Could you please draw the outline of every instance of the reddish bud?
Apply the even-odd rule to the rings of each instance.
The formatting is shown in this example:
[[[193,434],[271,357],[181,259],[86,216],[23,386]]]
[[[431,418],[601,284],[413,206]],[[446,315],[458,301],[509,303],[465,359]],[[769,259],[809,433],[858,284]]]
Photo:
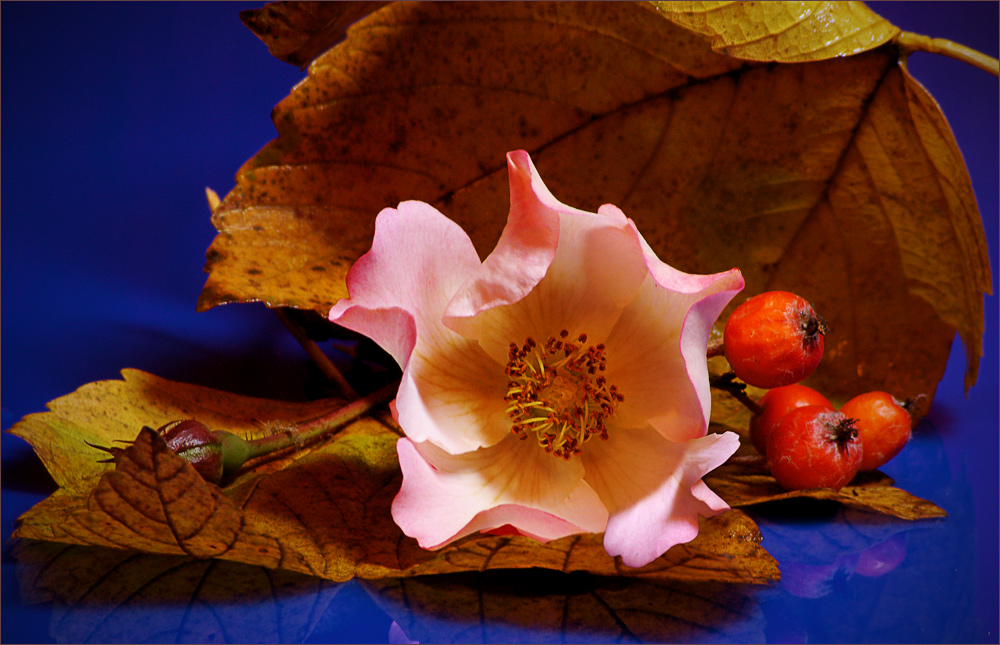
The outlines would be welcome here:
[[[156,430],[177,455],[188,461],[205,480],[214,483],[221,481],[223,472],[223,448],[222,443],[213,431],[209,430],[205,425],[193,419],[169,422]]]

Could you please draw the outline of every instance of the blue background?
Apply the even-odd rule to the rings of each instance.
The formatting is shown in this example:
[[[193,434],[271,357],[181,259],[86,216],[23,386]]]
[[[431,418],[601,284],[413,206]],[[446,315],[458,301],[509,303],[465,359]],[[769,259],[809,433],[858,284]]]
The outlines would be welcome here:
[[[45,410],[45,403],[92,381],[118,378],[121,368],[134,367],[168,378],[254,395],[296,399],[305,391],[307,358],[272,314],[261,305],[234,305],[196,314],[193,307],[204,281],[204,254],[214,235],[204,194],[206,185],[225,195],[239,166],[275,135],[268,114],[305,73],[277,60],[237,19],[243,4],[162,3],[84,4],[2,3],[2,33],[2,425],[5,430],[26,414]],[[848,565],[826,582],[828,594],[818,599],[802,598],[779,588],[760,597],[770,640],[998,642],[998,387],[997,297],[986,298],[987,324],[980,381],[966,397],[962,392],[963,348],[958,340],[933,409],[902,456],[884,469],[904,488],[949,509],[951,518],[930,528],[908,527],[904,564],[881,579],[863,579]],[[997,269],[998,79],[957,61],[915,53],[909,70],[939,101],[966,158],[986,227],[995,289]],[[905,30],[954,40],[997,56],[998,4],[992,3],[873,3],[874,9]],[[2,438],[2,534],[6,540],[17,517],[53,490],[53,485],[26,443],[5,433]],[[391,620],[357,584],[343,587],[307,640],[385,641]],[[2,574],[2,642],[51,642],[48,605],[23,606],[17,589],[10,549],[4,546]],[[789,541],[788,526],[773,533],[764,514],[765,548]],[[907,617],[929,603],[943,612],[916,621]],[[812,534],[830,521],[807,518],[798,521]],[[501,638],[543,640],[552,636],[511,632]],[[947,607],[946,599],[959,599],[961,608]]]

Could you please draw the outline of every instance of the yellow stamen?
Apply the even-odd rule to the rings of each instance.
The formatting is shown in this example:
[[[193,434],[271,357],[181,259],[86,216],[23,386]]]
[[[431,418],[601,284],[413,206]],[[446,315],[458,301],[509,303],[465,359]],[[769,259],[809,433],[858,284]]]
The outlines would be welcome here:
[[[508,379],[508,390],[504,400],[511,404],[506,411],[513,421],[512,433],[525,440],[530,433],[547,452],[568,460],[575,454],[579,454],[584,443],[594,436],[608,439],[605,420],[612,416],[624,396],[599,373],[607,370],[604,344],[587,345],[587,335],[582,333],[574,342],[566,342],[570,332],[563,329],[557,337],[550,337],[541,346],[529,337],[521,347],[511,342],[506,372]]]

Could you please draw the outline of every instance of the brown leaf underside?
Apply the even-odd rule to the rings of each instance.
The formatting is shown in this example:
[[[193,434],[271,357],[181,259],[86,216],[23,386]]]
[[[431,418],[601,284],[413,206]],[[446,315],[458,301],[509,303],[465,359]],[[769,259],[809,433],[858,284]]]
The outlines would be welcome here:
[[[527,149],[555,195],[568,204],[591,210],[609,201],[628,213],[661,258],[685,271],[707,273],[739,266],[747,280],[746,295],[782,287],[808,298],[831,324],[827,355],[812,383],[837,402],[864,390],[886,389],[901,397],[933,392],[944,369],[957,328],[968,348],[967,385],[975,381],[983,330],[982,293],[990,289],[986,247],[971,186],[959,151],[935,102],[898,64],[892,44],[853,56],[792,65],[747,62],[717,53],[706,38],[679,27],[648,6],[627,3],[417,3],[385,6],[351,28],[345,41],[315,60],[306,79],[274,111],[279,136],[239,170],[236,187],[212,216],[219,233],[208,253],[208,278],[198,306],[202,309],[229,302],[254,301],[316,310],[322,314],[345,293],[344,277],[349,266],[370,247],[375,213],[408,198],[433,203],[467,230],[481,255],[490,251],[503,225],[508,207],[504,152]]]

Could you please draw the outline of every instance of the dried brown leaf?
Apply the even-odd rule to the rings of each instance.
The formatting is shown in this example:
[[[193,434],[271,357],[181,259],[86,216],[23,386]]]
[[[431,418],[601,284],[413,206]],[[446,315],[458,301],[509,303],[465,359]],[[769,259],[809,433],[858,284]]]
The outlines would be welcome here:
[[[410,571],[413,575],[437,574],[498,569],[541,568],[564,572],[585,572],[607,576],[623,575],[651,579],[689,581],[722,581],[730,583],[758,584],[778,579],[777,563],[760,548],[760,534],[755,524],[742,512],[730,511],[719,516],[702,520],[698,537],[691,542],[676,546],[649,565],[634,569],[622,565],[619,559],[608,557],[604,549],[601,534],[585,534],[556,540],[543,545],[524,537],[478,537],[467,539],[442,551],[430,562],[413,567]]]
[[[757,526],[738,509],[704,521],[695,541],[675,547],[646,567],[631,570],[605,553],[600,534],[581,535],[541,544],[523,537],[473,535],[435,552],[422,550],[393,523],[389,508],[401,482],[394,446],[401,432],[386,412],[378,412],[341,428],[333,439],[298,454],[250,465],[223,489],[202,480],[188,463],[170,451],[159,434],[145,428],[119,459],[114,470],[75,479],[20,518],[16,537],[129,549],[160,554],[219,558],[305,573],[335,581],[526,568],[664,580],[760,583],[777,578],[776,562],[761,548]],[[177,400],[206,403],[205,414],[233,420],[217,411],[246,404],[252,410],[266,410],[264,402],[130,372],[125,383],[133,386],[128,402],[93,395],[99,391],[117,392],[122,382],[94,383],[62,399],[57,411],[33,416],[29,441],[44,437],[54,455],[80,440],[73,434],[59,429],[81,427],[93,434],[117,415],[133,419],[137,410],[174,409]],[[861,478],[841,491],[783,492],[765,473],[727,465],[706,476],[706,482],[734,507],[797,496],[830,499],[907,519],[942,516],[937,506],[893,488],[889,479],[876,473]],[[289,419],[307,419],[319,409],[329,414],[331,401],[320,407],[305,403],[280,408]],[[193,416],[202,417],[198,409],[186,408]]]
[[[968,347],[967,385],[974,381],[981,351],[983,293],[990,289],[985,240],[967,172],[944,117],[927,93],[899,66],[899,53],[892,43],[852,56],[799,64],[752,63],[714,52],[706,38],[670,21],[649,5],[629,3],[416,3],[385,6],[348,30],[348,39],[315,60],[308,76],[273,112],[279,136],[239,170],[237,185],[212,216],[219,233],[208,253],[208,278],[198,307],[251,300],[325,312],[346,293],[344,277],[349,266],[370,246],[375,214],[405,199],[433,203],[467,230],[482,256],[495,244],[507,212],[505,151],[526,148],[557,198],[590,211],[609,201],[624,209],[662,258],[685,271],[706,273],[740,267],[747,281],[746,295],[780,287],[807,297],[831,324],[827,355],[812,383],[836,401],[870,389],[886,389],[901,397],[934,393],[957,329]],[[864,32],[834,18],[822,35]]]
[[[138,550],[149,553],[219,558],[305,573],[335,581],[517,568],[536,568],[665,579],[760,583],[777,578],[776,562],[759,546],[760,535],[752,521],[737,510],[705,521],[696,541],[676,547],[643,569],[628,569],[605,553],[600,535],[587,535],[541,544],[526,538],[473,536],[438,551],[426,551],[401,533],[392,520],[389,508],[401,482],[394,446],[400,431],[389,418],[378,415],[357,420],[339,432],[334,439],[296,457],[258,464],[244,471],[224,490],[201,479],[191,465],[170,451],[159,434],[145,428],[119,459],[114,470],[75,481],[75,487],[62,488],[19,519],[16,537]],[[72,405],[75,394],[63,401],[86,421],[52,412],[34,417],[35,425],[103,422],[94,407]],[[245,402],[247,398],[193,388],[218,408]],[[145,392],[146,397],[174,396],[193,387],[161,381],[161,388]],[[132,400],[128,403],[140,409],[162,406],[164,402]],[[54,443],[74,443],[76,436],[55,434]],[[148,375],[131,374],[140,382],[151,382]],[[116,411],[122,407],[119,401],[105,400]],[[36,432],[30,438],[53,435]]]
[[[84,498],[63,489],[21,517],[14,536],[32,539],[49,539],[62,542],[137,550],[149,553],[187,555],[198,558],[220,557],[270,566],[281,566],[283,558],[281,544],[248,528],[243,521],[241,512],[218,487],[206,482],[189,463],[172,452],[159,434],[146,427],[119,458],[115,470],[105,473],[89,495]]]
[[[240,17],[244,24],[267,45],[270,53],[281,60],[303,68],[318,55],[343,39],[347,28],[354,22],[389,3],[386,2],[325,2],[293,1],[268,4],[260,8],[241,12]]]
[[[742,465],[724,465],[705,477],[706,483],[733,507],[745,507],[767,502],[797,498],[805,498],[836,501],[846,505],[907,520],[947,517],[945,511],[931,502],[912,495],[894,486],[892,479],[878,471],[862,472],[847,486],[839,490],[827,489],[811,489],[795,491],[787,491],[780,487],[771,475],[761,468]]]

